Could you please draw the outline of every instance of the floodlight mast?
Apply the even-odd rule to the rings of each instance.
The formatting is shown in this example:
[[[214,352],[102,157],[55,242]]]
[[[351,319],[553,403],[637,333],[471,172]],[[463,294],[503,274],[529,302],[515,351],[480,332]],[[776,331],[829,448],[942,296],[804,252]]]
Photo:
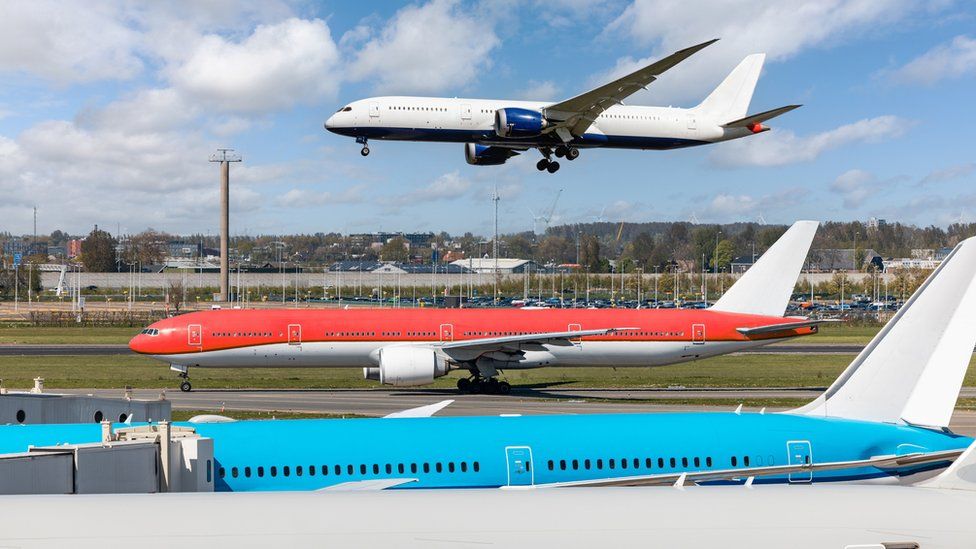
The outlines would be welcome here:
[[[229,163],[234,162],[241,162],[242,158],[240,154],[234,152],[234,149],[220,148],[208,158],[210,162],[219,162],[221,170],[221,200],[220,223],[220,291],[217,301],[222,302],[229,302],[229,176]]]

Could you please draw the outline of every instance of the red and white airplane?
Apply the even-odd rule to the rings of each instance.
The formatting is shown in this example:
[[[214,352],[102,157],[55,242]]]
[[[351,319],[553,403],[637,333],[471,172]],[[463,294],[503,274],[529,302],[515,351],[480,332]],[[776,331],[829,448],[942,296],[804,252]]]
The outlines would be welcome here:
[[[342,309],[209,310],[181,315],[156,322],[129,341],[131,350],[167,362],[183,379],[181,390],[190,391],[189,367],[363,367],[365,378],[396,386],[425,385],[455,369],[467,370],[471,375],[458,381],[459,390],[508,393],[510,384],[497,380],[498,371],[556,366],[634,367],[666,365],[735,352],[817,332],[818,321],[783,315],[819,223],[799,220],[711,307],[706,309]]]

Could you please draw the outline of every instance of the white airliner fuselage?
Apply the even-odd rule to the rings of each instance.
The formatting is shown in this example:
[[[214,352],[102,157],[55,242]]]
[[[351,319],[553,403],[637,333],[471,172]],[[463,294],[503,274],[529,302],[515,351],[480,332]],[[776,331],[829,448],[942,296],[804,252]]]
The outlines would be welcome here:
[[[464,143],[467,163],[475,165],[498,165],[529,149],[538,149],[544,157],[536,167],[553,173],[560,168],[553,156],[574,161],[581,148],[609,147],[627,149],[662,150],[689,147],[744,137],[768,130],[762,123],[797,107],[792,105],[748,116],[746,112],[762,67],[764,54],[747,56],[708,97],[695,107],[683,108],[623,105],[623,99],[653,82],[660,74],[710,43],[708,42],[679,52],[608,84],[558,103],[510,100],[390,96],[376,97],[355,101],[341,108],[325,122],[326,129],[337,134],[353,137],[363,145],[362,155],[369,155],[368,139]]]

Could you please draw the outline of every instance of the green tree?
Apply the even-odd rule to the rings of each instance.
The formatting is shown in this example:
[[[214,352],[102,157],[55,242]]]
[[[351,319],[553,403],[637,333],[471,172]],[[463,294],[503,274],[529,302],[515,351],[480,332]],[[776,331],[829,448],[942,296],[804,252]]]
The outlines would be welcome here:
[[[82,243],[82,261],[86,270],[92,272],[108,272],[116,269],[115,258],[115,251],[116,241],[108,232],[99,230],[97,224]]]
[[[713,268],[717,265],[718,269],[728,271],[734,258],[734,245],[732,241],[728,239],[725,239],[720,241],[716,249],[712,264]]]
[[[409,244],[404,238],[399,236],[391,239],[383,245],[380,251],[380,261],[406,262],[409,258]]]

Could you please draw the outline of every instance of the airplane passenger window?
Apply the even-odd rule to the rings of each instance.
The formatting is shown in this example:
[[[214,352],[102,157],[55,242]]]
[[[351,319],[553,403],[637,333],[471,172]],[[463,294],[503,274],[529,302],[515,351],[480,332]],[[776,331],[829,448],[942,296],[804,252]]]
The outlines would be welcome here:
[[[548,460],[547,465],[549,470],[553,470],[554,468],[554,464],[553,460]]]
[[[682,457],[681,461],[682,463],[682,467],[688,467],[688,461],[687,457]]]
[[[737,460],[736,456],[732,456],[731,459],[731,466],[736,467],[737,465]]]
[[[463,461],[460,464],[461,472],[467,472],[467,463]]]
[[[347,474],[351,475],[354,474],[354,468],[352,464],[348,464],[350,465],[347,465]]]
[[[645,467],[648,469],[652,468],[652,459],[648,457],[648,458],[645,459]]]
[[[386,464],[385,468],[386,474],[392,474],[392,465],[390,464]]]
[[[410,469],[412,474],[416,474],[417,472],[417,464],[415,463],[411,463]]]
[[[257,469],[257,476],[259,477],[263,477],[264,475],[264,470],[263,466],[258,466]]]
[[[587,471],[588,470],[591,468],[591,464],[590,459],[585,459],[584,462],[584,467]]]
[[[694,460],[694,465],[695,467],[699,467],[700,465],[700,461],[699,457],[695,457]]]
[[[608,460],[608,468],[611,469],[615,469],[615,460],[612,458]]]
[[[303,472],[303,468],[301,465],[297,465],[295,471],[297,476],[302,476]]]
[[[286,466],[283,466],[282,470],[283,476],[287,477],[290,476],[290,466]]]
[[[244,475],[246,478],[250,478],[251,476],[251,468],[248,466],[247,465],[244,469]]]
[[[454,462],[448,462],[448,470],[450,473],[454,473],[455,471],[455,466]]]
[[[423,463],[423,472],[425,473],[429,473],[430,471],[429,463],[425,463],[427,462]]]
[[[707,467],[711,467],[712,465],[712,461],[711,457],[706,457],[706,465]]]
[[[475,461],[472,465],[473,467],[473,471],[475,472],[479,472],[480,468],[479,462]]]
[[[602,470],[603,468],[603,460],[601,459],[597,459],[596,463],[597,469]]]
[[[237,478],[239,473],[238,474],[238,469],[237,467],[233,467],[231,471],[232,476],[233,478]]]
[[[676,459],[672,457],[669,461],[671,469],[672,467],[673,469],[676,465]]]
[[[310,465],[308,468],[308,474],[311,476],[315,476],[316,472],[316,468],[315,465]]]
[[[664,468],[664,459],[662,458],[658,458],[657,463],[658,461],[658,468]]]
[[[566,468],[566,461],[564,460],[560,460],[559,464],[560,466],[560,470],[565,470]]]
[[[436,462],[438,463],[435,463],[435,469],[437,473],[441,473],[442,471],[442,465],[440,462]]]
[[[277,475],[277,467],[275,466],[271,466],[269,471],[271,477],[276,477]]]
[[[628,465],[628,460],[625,458],[624,458],[620,460],[621,468],[623,469],[627,469]]]
[[[579,463],[577,459],[573,459],[575,460],[572,460],[572,466],[573,470],[578,470],[579,466]]]
[[[225,476],[226,472],[224,467],[220,467],[218,470],[218,476],[221,478],[225,478]]]
[[[743,462],[744,466],[748,467],[749,465],[749,456],[744,456],[743,458]]]
[[[341,475],[341,466],[339,465],[335,465],[334,470],[334,474],[338,476],[339,475]]]
[[[379,465],[377,464],[373,464],[372,471],[373,469],[373,474],[375,475],[379,474]]]
[[[360,467],[360,474],[365,475],[367,471],[366,469],[366,465],[365,464],[361,464]]]
[[[640,462],[639,458],[633,458],[633,468],[637,469],[638,468],[640,467]]]

